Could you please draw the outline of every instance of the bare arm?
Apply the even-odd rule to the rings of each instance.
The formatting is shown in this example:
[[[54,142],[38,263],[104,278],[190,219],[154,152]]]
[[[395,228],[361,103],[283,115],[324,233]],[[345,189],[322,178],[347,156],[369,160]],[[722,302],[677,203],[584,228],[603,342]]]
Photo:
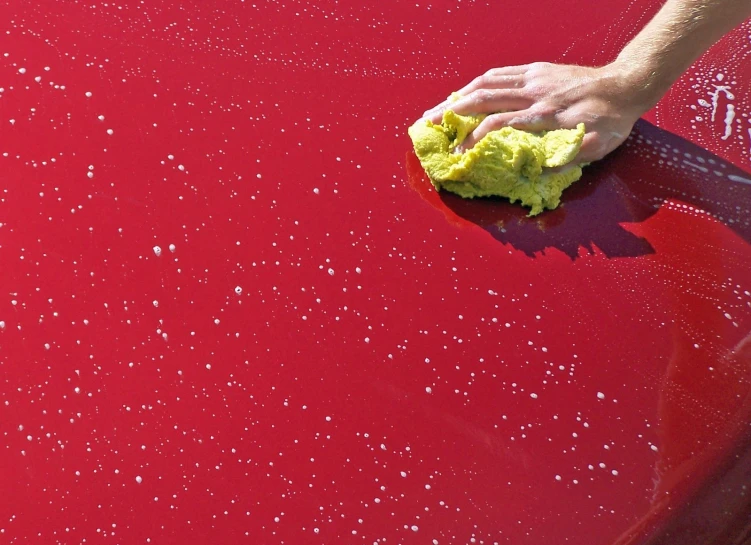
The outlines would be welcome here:
[[[532,131],[572,128],[583,121],[588,131],[576,162],[588,162],[600,159],[621,144],[627,137],[637,119],[656,104],[667,90],[698,57],[725,34],[751,15],[751,0],[667,0],[659,12],[610,64],[597,68],[541,63],[492,69],[459,91],[463,98],[453,103],[444,102],[422,114],[424,118],[439,122],[444,111],[449,108],[461,114],[472,113],[490,114],[465,141],[463,148],[471,147],[488,132],[506,126]]]
[[[657,14],[631,42],[621,51],[613,65],[621,68],[626,77],[631,79],[635,88],[640,91],[639,98],[644,101],[645,111],[655,105],[670,87],[692,63],[724,35],[751,16],[751,0],[668,0]]]

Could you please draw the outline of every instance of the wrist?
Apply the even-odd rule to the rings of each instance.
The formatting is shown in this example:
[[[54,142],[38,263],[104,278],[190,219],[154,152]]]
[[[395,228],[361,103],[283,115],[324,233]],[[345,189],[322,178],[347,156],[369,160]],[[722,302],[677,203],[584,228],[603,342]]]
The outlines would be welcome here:
[[[630,108],[635,109],[637,117],[642,115],[654,107],[668,90],[673,82],[654,67],[648,63],[635,60],[628,57],[620,55],[615,61],[603,67],[616,83],[616,89],[627,101]]]

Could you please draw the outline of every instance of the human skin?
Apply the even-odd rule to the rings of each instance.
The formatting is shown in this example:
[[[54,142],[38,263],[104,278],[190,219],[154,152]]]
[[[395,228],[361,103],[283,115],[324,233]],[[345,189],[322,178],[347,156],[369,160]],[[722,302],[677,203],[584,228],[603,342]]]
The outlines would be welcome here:
[[[598,67],[553,64],[543,62],[491,69],[458,91],[461,98],[453,103],[447,100],[425,112],[422,117],[438,124],[445,110],[449,108],[459,114],[489,114],[467,138],[459,151],[469,149],[488,132],[507,126],[528,131],[552,130],[562,128],[572,128],[583,122],[588,130],[575,163],[587,163],[600,159],[624,142],[638,118],[652,108],[680,76],[704,52],[725,34],[751,16],[751,0],[668,0],[655,16],[610,64]]]

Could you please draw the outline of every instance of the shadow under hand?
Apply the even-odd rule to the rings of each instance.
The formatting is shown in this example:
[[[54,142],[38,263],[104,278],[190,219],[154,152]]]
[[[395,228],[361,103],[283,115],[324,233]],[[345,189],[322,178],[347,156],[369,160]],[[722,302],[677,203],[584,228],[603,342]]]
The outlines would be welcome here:
[[[530,218],[526,208],[499,198],[464,199],[448,192],[436,192],[413,152],[409,152],[406,160],[409,185],[434,207],[442,211],[449,221],[457,225],[469,223],[482,227],[497,240],[531,256],[556,248],[574,260],[583,248],[591,253],[596,247],[608,257],[633,257],[655,253],[648,241],[623,228],[621,224],[644,221],[654,214],[667,199],[676,199],[704,210],[726,223],[747,241],[751,241],[748,209],[751,205],[751,181],[750,176],[734,166],[687,141],[640,120],[626,143],[604,160],[585,168],[583,177],[564,192],[560,207]]]

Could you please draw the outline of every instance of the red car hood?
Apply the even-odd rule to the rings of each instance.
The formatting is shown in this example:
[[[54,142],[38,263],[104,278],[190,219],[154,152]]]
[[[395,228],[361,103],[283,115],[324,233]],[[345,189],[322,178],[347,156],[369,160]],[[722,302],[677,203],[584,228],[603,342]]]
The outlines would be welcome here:
[[[405,129],[421,112],[489,67],[539,60],[590,64],[606,61],[644,23],[653,3],[613,1],[593,7],[548,1],[515,5],[468,2],[411,3],[245,2],[11,3],[0,9],[4,41],[0,53],[0,286],[0,491],[0,542],[12,544],[227,544],[734,544],[748,538],[751,518],[751,187],[746,130],[749,81],[748,43],[734,34],[701,60],[619,150],[594,166],[564,194],[562,207],[530,219],[522,208],[497,200],[466,201],[434,191],[412,153]],[[728,105],[735,104],[737,130],[724,139]],[[714,116],[701,102],[717,91]]]

